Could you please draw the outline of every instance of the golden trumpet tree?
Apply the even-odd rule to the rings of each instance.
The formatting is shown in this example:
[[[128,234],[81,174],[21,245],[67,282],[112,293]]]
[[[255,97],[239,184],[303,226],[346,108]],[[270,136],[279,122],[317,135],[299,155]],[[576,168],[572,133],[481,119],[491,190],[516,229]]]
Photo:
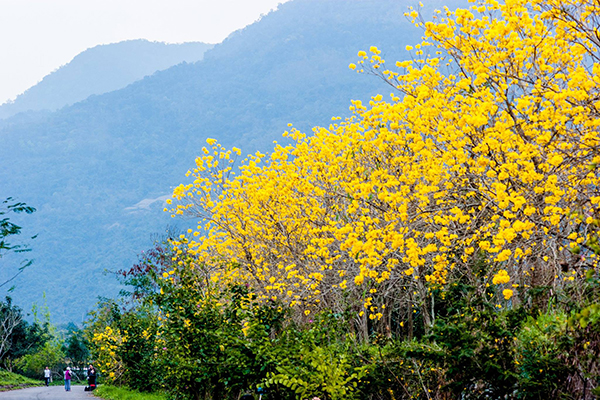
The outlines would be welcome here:
[[[433,322],[430,291],[450,285],[454,277],[469,277],[478,273],[472,266],[483,259],[492,269],[479,278],[482,296],[496,288],[494,302],[519,301],[531,286],[551,286],[575,279],[579,270],[594,267],[600,198],[598,171],[600,111],[600,3],[586,0],[561,1],[509,0],[504,4],[488,0],[466,9],[439,11],[433,21],[423,22],[415,10],[407,13],[424,31],[424,42],[412,48],[413,60],[398,62],[389,70],[378,48],[358,52],[359,60],[349,68],[378,75],[395,88],[388,102],[378,95],[367,105],[353,101],[353,117],[305,135],[294,129],[286,133],[294,144],[274,147],[273,153],[252,155],[233,173],[231,153],[212,141],[191,172],[194,181],[175,189],[173,214],[191,213],[203,219],[196,232],[176,243],[194,256],[196,264],[208,269],[214,281],[245,280],[258,288],[266,298],[275,297],[310,313],[312,308],[347,306],[348,299],[361,299],[360,305],[353,304],[360,320],[389,318],[397,304],[420,306],[426,324]]]

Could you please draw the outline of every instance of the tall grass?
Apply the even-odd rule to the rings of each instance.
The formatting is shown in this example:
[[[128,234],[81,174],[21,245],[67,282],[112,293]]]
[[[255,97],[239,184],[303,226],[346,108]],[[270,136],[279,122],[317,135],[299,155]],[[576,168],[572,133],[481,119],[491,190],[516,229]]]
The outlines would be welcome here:
[[[119,387],[103,385],[97,388],[93,393],[97,396],[103,399],[108,400],[167,400],[166,395],[155,393],[154,394],[148,393],[142,393],[122,387]]]
[[[36,385],[41,385],[43,382],[43,380],[37,380],[28,378],[24,376],[3,370],[0,370],[0,386]]]

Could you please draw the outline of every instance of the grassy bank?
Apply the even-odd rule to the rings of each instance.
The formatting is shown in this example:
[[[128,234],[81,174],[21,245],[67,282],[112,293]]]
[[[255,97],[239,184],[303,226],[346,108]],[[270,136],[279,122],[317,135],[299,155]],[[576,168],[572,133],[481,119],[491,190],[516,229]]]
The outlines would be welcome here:
[[[160,394],[142,393],[122,387],[119,387],[103,385],[98,387],[93,394],[106,400],[165,400],[167,399],[165,395]]]
[[[31,379],[14,373],[3,370],[0,370],[0,391],[2,391],[25,387],[42,385],[43,382],[40,380]]]

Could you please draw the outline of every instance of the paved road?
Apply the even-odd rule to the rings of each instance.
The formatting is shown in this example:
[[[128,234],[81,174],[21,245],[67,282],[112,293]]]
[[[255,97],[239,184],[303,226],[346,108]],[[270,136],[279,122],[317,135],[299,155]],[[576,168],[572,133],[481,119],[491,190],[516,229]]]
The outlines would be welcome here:
[[[75,400],[94,399],[99,400],[99,398],[94,396],[89,392],[84,392],[84,386],[72,386],[70,392],[66,392],[63,386],[53,386],[47,387],[39,387],[10,391],[4,392],[0,392],[0,400]]]

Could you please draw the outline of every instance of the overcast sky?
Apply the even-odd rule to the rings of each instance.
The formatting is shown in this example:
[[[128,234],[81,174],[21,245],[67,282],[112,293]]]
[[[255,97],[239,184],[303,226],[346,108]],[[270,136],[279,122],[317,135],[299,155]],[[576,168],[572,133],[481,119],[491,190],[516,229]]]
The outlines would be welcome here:
[[[209,43],[220,43],[228,34],[249,24],[287,0],[0,0],[0,104],[15,97],[38,82],[47,74],[68,62],[79,53],[96,45],[142,38],[154,41],[177,43],[189,41],[201,41]]]

